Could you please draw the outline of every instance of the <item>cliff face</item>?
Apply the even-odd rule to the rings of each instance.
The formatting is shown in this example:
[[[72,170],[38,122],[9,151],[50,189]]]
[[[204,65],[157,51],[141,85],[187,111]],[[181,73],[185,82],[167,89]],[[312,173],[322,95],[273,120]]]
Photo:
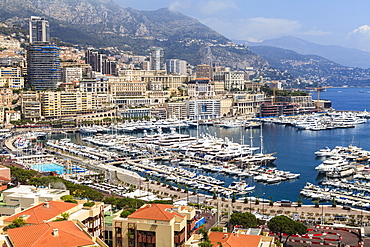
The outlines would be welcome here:
[[[165,49],[166,58],[177,58],[186,60],[195,65],[201,63],[217,62],[223,65],[238,68],[267,66],[267,62],[244,47],[225,46],[230,40],[196,20],[180,13],[164,9],[160,9],[156,11],[140,11],[130,8],[125,9],[110,0],[0,0],[0,20],[8,24],[15,24],[27,28],[29,18],[33,15],[42,16],[48,19],[51,27],[51,35],[64,41],[77,44],[101,47],[115,46],[124,50],[129,50],[137,54],[148,54],[148,49],[152,46],[159,46]]]

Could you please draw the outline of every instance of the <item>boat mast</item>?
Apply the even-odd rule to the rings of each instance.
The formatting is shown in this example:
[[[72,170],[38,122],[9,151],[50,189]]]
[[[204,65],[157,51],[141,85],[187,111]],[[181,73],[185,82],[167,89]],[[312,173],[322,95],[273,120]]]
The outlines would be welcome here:
[[[253,139],[252,130],[252,126],[250,126],[250,147],[253,148]]]
[[[262,123],[260,126],[260,153],[263,154],[263,138],[262,127]]]

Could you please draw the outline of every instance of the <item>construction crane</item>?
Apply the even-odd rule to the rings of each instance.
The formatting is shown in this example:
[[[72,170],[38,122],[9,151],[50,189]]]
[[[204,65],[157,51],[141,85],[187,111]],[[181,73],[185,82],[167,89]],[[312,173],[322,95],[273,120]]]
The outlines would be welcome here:
[[[320,99],[320,94],[321,90],[328,88],[329,87],[323,87],[319,85],[318,86],[317,88],[313,88],[317,91],[317,105],[316,105],[319,110],[320,108],[320,101],[319,103]]]

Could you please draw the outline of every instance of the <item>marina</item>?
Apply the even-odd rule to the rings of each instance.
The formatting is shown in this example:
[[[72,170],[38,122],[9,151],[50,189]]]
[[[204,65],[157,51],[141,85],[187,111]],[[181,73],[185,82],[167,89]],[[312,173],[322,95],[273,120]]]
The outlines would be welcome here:
[[[369,124],[365,117],[364,121],[353,128],[335,128],[322,131],[299,130],[294,126],[270,122],[265,122],[259,127],[249,127],[241,126],[226,128],[215,122],[211,125],[209,121],[185,126],[171,126],[156,128],[148,124],[151,128],[144,128],[140,130],[122,131],[110,127],[94,132],[48,134],[45,140],[36,141],[43,146],[47,145],[55,152],[65,152],[102,165],[114,165],[135,171],[143,177],[148,175],[153,179],[159,178],[163,181],[163,176],[174,184],[178,184],[183,188],[195,183],[186,176],[182,176],[185,172],[198,174],[204,176],[205,183],[211,184],[206,180],[215,179],[214,188],[202,186],[195,188],[202,193],[212,194],[214,189],[220,186],[219,193],[228,191],[230,185],[245,182],[245,192],[239,192],[239,196],[246,194],[251,197],[267,198],[271,197],[275,200],[284,200],[297,201],[301,190],[308,182],[317,186],[325,178],[334,179],[344,177],[348,179],[369,179],[369,175],[365,172],[357,172],[353,174],[336,174],[332,171],[321,173],[315,168],[322,164],[326,158],[336,155],[326,155],[339,147],[355,147],[359,150],[370,150],[370,144],[364,140],[369,140]],[[366,154],[353,158],[342,166],[357,162],[363,165],[365,171],[367,163]],[[271,154],[271,160],[264,163],[256,158]],[[139,163],[146,159],[156,162],[155,166]],[[356,165],[345,171],[357,171],[361,166]],[[312,198],[308,197],[302,203],[312,203]],[[180,179],[188,179],[188,184]],[[209,144],[211,148],[207,148],[205,144]],[[231,194],[225,193],[226,198]],[[253,153],[253,159],[249,156]],[[319,155],[314,153],[320,151]]]

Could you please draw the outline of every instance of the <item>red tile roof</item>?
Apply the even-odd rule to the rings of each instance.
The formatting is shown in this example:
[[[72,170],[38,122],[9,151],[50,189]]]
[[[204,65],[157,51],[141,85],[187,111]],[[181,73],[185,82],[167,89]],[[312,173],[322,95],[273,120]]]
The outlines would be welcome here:
[[[12,222],[13,220],[25,215],[29,215],[28,216],[25,220],[26,224],[39,224],[51,219],[79,205],[77,204],[58,201],[51,201],[47,202],[50,205],[46,208],[45,203],[42,203],[30,208],[20,212],[20,213],[13,215],[9,217],[4,220],[6,222]]]
[[[225,247],[258,247],[262,238],[262,236],[251,235],[239,234],[235,235],[234,233],[213,232],[210,232],[209,236],[210,242],[216,246],[219,241]]]
[[[25,226],[19,228],[9,229],[8,232],[9,239],[11,240],[15,247],[41,247],[45,246],[62,247],[83,246],[92,245],[94,244],[90,237],[71,221],[61,221],[57,222],[50,222],[41,224]],[[54,229],[58,229],[58,236],[53,235]]]
[[[184,218],[185,216],[178,213],[172,210],[173,205],[157,204],[147,204],[140,208],[130,215],[129,214],[128,218],[147,219],[155,220],[168,221],[172,220],[175,216],[178,216]]]

